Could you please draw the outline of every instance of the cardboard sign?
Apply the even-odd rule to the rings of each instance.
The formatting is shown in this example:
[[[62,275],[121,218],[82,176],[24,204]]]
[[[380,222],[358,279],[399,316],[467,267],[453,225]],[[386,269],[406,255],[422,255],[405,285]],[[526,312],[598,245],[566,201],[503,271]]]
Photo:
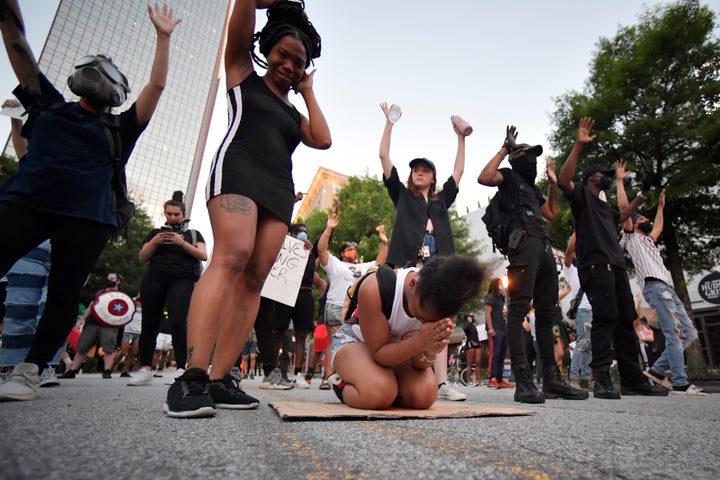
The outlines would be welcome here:
[[[311,251],[304,248],[305,242],[297,239],[287,234],[283,243],[282,247],[270,272],[263,286],[261,293],[262,296],[282,303],[293,307],[295,304],[308,259]]]

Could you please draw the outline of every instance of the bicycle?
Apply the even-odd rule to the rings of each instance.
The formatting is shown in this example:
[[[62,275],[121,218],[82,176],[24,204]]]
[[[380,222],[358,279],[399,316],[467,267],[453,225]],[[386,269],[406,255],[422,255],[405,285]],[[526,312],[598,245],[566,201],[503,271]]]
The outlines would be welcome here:
[[[456,349],[454,352],[450,353],[448,360],[448,376],[447,381],[452,384],[461,384],[465,386],[471,385],[468,376],[468,369],[462,361],[462,355],[465,344],[465,339]]]

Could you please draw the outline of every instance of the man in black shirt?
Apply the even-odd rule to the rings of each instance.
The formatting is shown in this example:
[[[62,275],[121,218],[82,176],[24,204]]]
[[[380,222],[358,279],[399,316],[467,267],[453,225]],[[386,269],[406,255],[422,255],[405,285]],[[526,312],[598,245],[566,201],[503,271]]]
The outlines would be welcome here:
[[[609,204],[599,198],[600,192],[610,189],[615,170],[593,165],[582,172],[582,183],[578,185],[572,182],[577,160],[584,145],[593,141],[596,137],[589,135],[595,120],[585,116],[580,122],[575,145],[561,170],[558,184],[570,203],[576,235],[577,267],[581,286],[592,306],[593,316],[591,333],[592,355],[591,365],[594,375],[594,394],[595,398],[618,399],[622,396],[614,387],[610,378],[609,369],[613,359],[611,344],[615,346],[621,383],[621,392],[625,395],[645,395],[658,396],[667,395],[667,390],[650,385],[644,377],[639,363],[639,345],[633,329],[635,309],[625,265],[624,255],[619,245],[616,227],[636,211],[644,196],[643,192],[620,212],[611,208]]]
[[[552,161],[548,159],[546,169],[550,186],[547,202],[535,183],[537,168],[537,158],[542,152],[542,146],[515,143],[517,133],[514,127],[508,127],[505,141],[501,149],[484,168],[477,179],[480,184],[498,187],[513,219],[510,227],[508,284],[509,303],[507,329],[512,368],[516,382],[515,401],[526,403],[543,403],[545,398],[588,399],[588,393],[572,388],[564,381],[555,361],[552,322],[557,310],[558,296],[558,273],[545,220],[553,221],[557,215],[556,180]],[[544,367],[542,392],[537,391],[527,361],[522,323],[530,308],[532,300],[536,311],[536,338]],[[498,168],[504,157],[509,154],[511,168]]]

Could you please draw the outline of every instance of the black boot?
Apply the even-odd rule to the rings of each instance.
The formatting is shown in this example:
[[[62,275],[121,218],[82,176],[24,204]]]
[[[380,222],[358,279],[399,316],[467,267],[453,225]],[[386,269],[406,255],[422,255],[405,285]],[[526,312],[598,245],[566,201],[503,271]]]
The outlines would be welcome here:
[[[570,387],[564,380],[560,371],[557,365],[553,365],[543,368],[543,382],[542,391],[546,399],[555,399],[559,398],[571,400],[584,400],[590,396],[587,392]]]
[[[516,402],[527,403],[545,403],[545,396],[539,391],[537,389],[532,379],[532,375],[528,366],[526,365],[521,365],[519,366],[512,366],[513,374],[515,378],[516,386],[514,395],[514,399]]]
[[[619,391],[617,391],[613,385],[611,380],[608,366],[593,369],[594,377],[594,397],[601,399],[620,399],[621,395]]]

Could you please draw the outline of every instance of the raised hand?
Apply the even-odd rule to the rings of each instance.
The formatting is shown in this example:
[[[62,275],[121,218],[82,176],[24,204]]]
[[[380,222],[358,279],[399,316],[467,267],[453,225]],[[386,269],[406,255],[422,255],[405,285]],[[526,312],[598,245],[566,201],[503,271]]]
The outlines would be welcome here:
[[[385,244],[388,242],[388,238],[383,224],[379,224],[376,228],[380,241]]]
[[[519,133],[515,126],[506,126],[506,137],[503,146],[509,150],[513,151],[517,149],[517,145],[516,141]]]
[[[148,5],[148,13],[151,21],[155,27],[158,34],[163,34],[170,36],[175,28],[182,20],[182,18],[173,19],[173,9],[164,4],[161,9],[156,2],[154,8]]]
[[[665,207],[666,199],[666,189],[663,189],[660,194],[659,197],[658,204],[658,208],[663,208]]]
[[[628,177],[631,172],[626,169],[627,162],[622,159],[618,159],[614,164],[616,175],[617,180],[623,180]]]
[[[595,121],[590,117],[583,117],[580,121],[577,136],[577,143],[587,144],[595,140],[596,135],[589,135],[594,125]]]
[[[557,178],[555,172],[554,162],[552,158],[551,157],[547,157],[546,164],[546,171],[547,177],[550,183],[553,184],[557,184]]]

